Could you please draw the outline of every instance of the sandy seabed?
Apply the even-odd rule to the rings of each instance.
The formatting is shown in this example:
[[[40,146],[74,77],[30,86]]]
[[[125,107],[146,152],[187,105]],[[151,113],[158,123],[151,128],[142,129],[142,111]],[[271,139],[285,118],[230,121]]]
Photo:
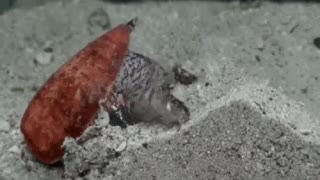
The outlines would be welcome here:
[[[319,179],[320,171],[320,112],[320,93],[319,89],[320,51],[312,42],[319,35],[320,4],[291,3],[277,4],[264,2],[252,5],[203,1],[199,2],[176,2],[115,4],[98,1],[75,0],[49,3],[29,9],[14,9],[0,16],[0,98],[0,179],[8,180],[91,179],[213,179],[217,180],[246,179]],[[138,26],[132,36],[130,49],[151,57],[167,68],[176,63],[181,64],[200,78],[196,83],[188,86],[177,86],[173,93],[187,104],[191,113],[191,119],[178,133],[174,130],[165,131],[156,125],[150,127],[140,124],[123,129],[116,127],[106,126],[107,115],[102,113],[95,125],[88,129],[85,139],[90,139],[80,144],[78,140],[67,139],[65,143],[66,153],[64,157],[64,166],[48,167],[37,162],[25,150],[25,146],[19,127],[22,114],[36,91],[54,71],[88,43],[115,25],[125,22],[135,16],[139,18]]]

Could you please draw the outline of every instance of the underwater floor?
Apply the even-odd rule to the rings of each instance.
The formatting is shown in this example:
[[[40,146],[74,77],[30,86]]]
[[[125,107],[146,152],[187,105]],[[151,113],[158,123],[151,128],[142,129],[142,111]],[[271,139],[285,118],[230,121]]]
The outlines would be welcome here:
[[[274,3],[262,1],[243,3],[236,2],[227,3],[221,2],[195,1],[115,3],[100,1],[73,0],[71,1],[53,1],[34,7],[12,9],[0,15],[0,167],[0,180],[4,180],[95,179],[107,180],[112,179],[220,179],[317,179],[320,175],[320,78],[320,32],[320,4],[297,2]],[[98,135],[81,144],[74,139],[68,139],[65,143],[64,165],[49,167],[35,161],[25,149],[25,145],[20,129],[21,118],[30,100],[46,80],[64,63],[87,44],[109,29],[136,16],[140,19],[131,37],[130,49],[152,58],[168,69],[177,63],[198,76],[198,82],[187,86],[177,85],[172,92],[187,105],[191,114],[191,120],[182,126],[179,132],[175,130],[165,130],[158,125],[149,126],[138,124],[124,129],[106,125],[108,118],[104,112],[101,116],[90,130]]]

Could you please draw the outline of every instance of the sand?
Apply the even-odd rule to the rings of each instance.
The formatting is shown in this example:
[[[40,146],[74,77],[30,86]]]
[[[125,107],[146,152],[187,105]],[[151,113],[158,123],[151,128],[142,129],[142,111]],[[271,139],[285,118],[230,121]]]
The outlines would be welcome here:
[[[312,42],[319,35],[320,24],[315,23],[320,15],[320,4],[288,3],[281,4],[268,2],[250,3],[194,2],[190,1],[133,3],[126,4],[97,1],[74,0],[45,3],[40,6],[25,8],[17,8],[6,12],[0,16],[0,84],[0,179],[8,180],[25,179],[41,180],[58,179],[222,179],[318,179],[320,172],[320,114],[318,110],[320,103],[319,61],[320,51]],[[115,25],[125,22],[135,16],[140,18],[129,48],[151,57],[168,69],[175,63],[179,63],[199,77],[197,82],[188,86],[177,85],[173,93],[187,104],[191,113],[191,120],[182,126],[180,131],[164,129],[157,125],[149,126],[139,124],[123,129],[106,125],[108,121],[108,115],[102,112],[98,121],[79,139],[67,139],[65,143],[66,153],[64,157],[64,166],[48,167],[36,161],[25,149],[25,145],[19,127],[22,114],[36,91],[54,71],[88,43]]]

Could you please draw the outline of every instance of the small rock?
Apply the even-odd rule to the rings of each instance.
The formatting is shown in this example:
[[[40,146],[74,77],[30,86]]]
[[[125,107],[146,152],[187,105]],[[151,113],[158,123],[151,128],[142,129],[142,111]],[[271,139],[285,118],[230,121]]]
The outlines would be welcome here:
[[[258,50],[262,51],[264,49],[265,45],[263,39],[258,39],[256,43],[256,46]]]
[[[53,51],[54,50],[50,47],[47,47],[42,50],[47,53],[52,53]]]
[[[2,121],[4,120],[0,121],[0,132],[8,132],[10,129],[10,124],[6,121]]]
[[[108,14],[104,9],[100,8],[98,8],[89,15],[88,20],[88,24],[93,27],[95,27],[97,26],[103,29],[107,29],[110,28],[110,19]]]
[[[20,154],[21,152],[20,148],[16,145],[13,146],[8,149],[8,153],[9,152],[17,154]]]
[[[121,152],[125,150],[127,145],[126,141],[124,141],[114,150],[117,152]]]
[[[318,38],[315,38],[313,42],[315,46],[319,49],[320,49],[320,37],[316,37]]]
[[[24,93],[24,88],[20,87],[13,87],[9,89],[11,90],[10,91],[14,93]]]
[[[53,59],[53,54],[50,52],[42,52],[38,54],[37,54],[35,58],[35,62],[36,64],[47,65],[51,63]]]

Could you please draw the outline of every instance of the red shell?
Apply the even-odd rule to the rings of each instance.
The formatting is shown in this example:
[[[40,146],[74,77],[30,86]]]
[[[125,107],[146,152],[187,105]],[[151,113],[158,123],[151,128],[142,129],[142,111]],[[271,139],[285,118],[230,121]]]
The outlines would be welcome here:
[[[42,162],[48,164],[52,164],[62,159],[64,152],[62,147],[65,137],[79,137],[88,126],[95,118],[99,109],[98,101],[112,88],[115,82],[117,75],[124,60],[124,57],[128,49],[130,33],[133,27],[129,23],[117,26],[94,41],[89,44],[54,73],[32,99],[23,116],[21,124],[21,130],[23,134],[28,148],[35,157]]]

